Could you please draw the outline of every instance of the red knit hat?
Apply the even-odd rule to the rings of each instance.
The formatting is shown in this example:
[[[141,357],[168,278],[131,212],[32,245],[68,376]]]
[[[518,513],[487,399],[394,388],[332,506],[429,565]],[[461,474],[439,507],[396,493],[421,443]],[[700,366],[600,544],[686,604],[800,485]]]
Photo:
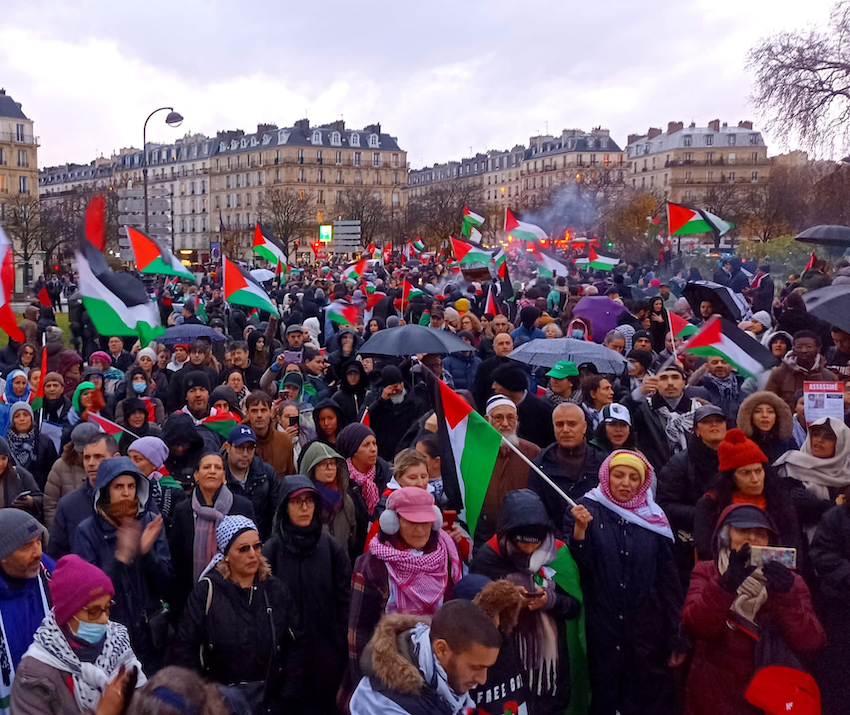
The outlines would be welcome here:
[[[768,462],[768,459],[761,449],[753,441],[748,438],[742,430],[736,428],[728,431],[724,439],[720,444],[718,449],[719,465],[719,471],[733,470],[747,465]]]
[[[72,554],[60,558],[52,574],[50,588],[55,618],[58,625],[62,626],[68,623],[75,614],[94,600],[106,594],[114,596],[114,587],[110,578],[99,568]]]

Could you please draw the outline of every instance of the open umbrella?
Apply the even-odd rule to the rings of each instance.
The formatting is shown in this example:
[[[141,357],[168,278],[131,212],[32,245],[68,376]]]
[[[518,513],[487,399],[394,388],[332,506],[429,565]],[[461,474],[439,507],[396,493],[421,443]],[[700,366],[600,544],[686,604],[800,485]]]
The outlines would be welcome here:
[[[808,313],[830,324],[838,327],[846,332],[850,332],[850,289],[845,285],[832,285],[806,293],[803,297]]]
[[[264,282],[273,279],[275,275],[274,271],[264,268],[257,269],[250,270],[251,275],[259,282]]]
[[[373,334],[358,352],[363,355],[406,356],[425,353],[436,354],[446,354],[473,350],[470,345],[449,331],[412,324],[386,329]]]
[[[605,296],[585,296],[580,299],[573,311],[573,316],[587,319],[590,323],[592,332],[595,342],[602,343],[606,334],[611,330],[617,327],[617,317],[623,312],[628,310],[623,305]]]
[[[511,352],[508,357],[518,362],[530,365],[552,368],[559,360],[569,360],[578,365],[587,362],[594,364],[600,373],[613,374],[619,374],[623,372],[627,362],[625,357],[619,353],[607,347],[591,342],[570,338],[559,338],[557,339],[536,339],[528,341]]]
[[[805,243],[844,248],[850,247],[850,227],[837,225],[819,225],[807,229],[796,236],[795,240]]]
[[[184,324],[167,328],[161,337],[157,338],[157,342],[162,344],[169,345],[188,343],[197,338],[205,338],[215,341],[223,341],[227,339],[225,335],[205,325],[193,324]]]
[[[688,301],[695,315],[700,316],[700,304],[704,301],[709,301],[713,304],[714,312],[737,324],[751,316],[752,312],[743,296],[720,284],[710,281],[694,281],[686,284],[682,294]]]

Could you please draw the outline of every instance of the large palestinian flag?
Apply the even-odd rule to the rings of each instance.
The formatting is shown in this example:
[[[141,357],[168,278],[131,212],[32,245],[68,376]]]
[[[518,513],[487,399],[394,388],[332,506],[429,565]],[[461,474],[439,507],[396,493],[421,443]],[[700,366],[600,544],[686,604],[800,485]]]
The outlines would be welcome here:
[[[255,227],[252,250],[266,260],[271,263],[276,267],[277,272],[284,272],[287,266],[287,258],[282,245],[274,238],[264,234],[258,222]]]
[[[127,272],[117,273],[112,271],[107,264],[104,255],[86,239],[82,239],[76,257],[80,291],[83,304],[98,333],[105,336],[119,336],[138,335],[142,345],[146,345],[164,332],[156,304],[151,299],[142,281]]]
[[[510,234],[516,239],[530,241],[536,241],[547,238],[547,233],[537,225],[518,220],[510,210],[506,209],[504,229],[506,233]]]
[[[412,297],[419,296],[423,295],[423,291],[415,287],[405,279],[402,284],[402,293],[401,300],[404,302],[409,302]]]
[[[451,237],[450,239],[454,256],[461,266],[473,264],[489,265],[493,258],[492,252],[464,240]]]
[[[328,316],[331,321],[339,325],[348,326],[352,326],[356,325],[359,312],[358,308],[350,303],[340,300],[335,300],[329,304],[326,310]]]
[[[462,229],[461,234],[467,237],[472,237],[472,229],[476,229],[482,225],[485,221],[484,217],[470,211],[468,206],[464,206]]]
[[[367,262],[367,258],[361,258],[360,260],[344,269],[342,273],[342,281],[351,281],[355,283],[361,280],[366,271]]]
[[[160,243],[131,227],[127,227],[127,232],[133,252],[135,264],[140,273],[175,276],[195,283],[195,275],[169,250],[162,247]]]
[[[667,206],[668,218],[668,230],[670,235],[690,235],[704,233],[711,233],[722,236],[734,227],[734,225],[707,211],[699,209],[695,209],[669,202]]]
[[[25,342],[25,335],[17,324],[17,318],[11,307],[11,293],[14,286],[15,272],[13,250],[12,245],[0,225],[0,328],[16,341],[20,343]]]
[[[568,275],[569,267],[554,256],[544,251],[535,243],[531,254],[537,263],[538,276],[542,277],[551,278],[557,276],[564,276]]]
[[[279,317],[279,312],[264,289],[248,272],[226,257],[222,255],[222,263],[224,298],[227,302],[259,309]]]
[[[746,377],[753,377],[776,366],[776,360],[770,351],[745,333],[729,320],[718,316],[712,319],[695,335],[685,344],[684,351],[704,357],[719,356],[735,367],[738,373]]]

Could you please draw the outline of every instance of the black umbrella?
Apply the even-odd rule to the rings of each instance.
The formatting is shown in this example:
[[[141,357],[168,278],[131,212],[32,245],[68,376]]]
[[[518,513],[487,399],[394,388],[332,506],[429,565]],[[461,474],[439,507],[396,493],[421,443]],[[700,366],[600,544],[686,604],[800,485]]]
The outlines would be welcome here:
[[[358,352],[364,355],[399,356],[407,356],[424,353],[437,354],[446,354],[473,350],[474,348],[449,331],[413,324],[382,330],[374,333]]]
[[[682,294],[688,301],[695,315],[700,316],[700,304],[704,301],[709,301],[713,304],[714,312],[737,324],[751,312],[743,296],[720,284],[710,281],[694,281],[686,284]]]
[[[223,341],[227,339],[225,335],[205,325],[193,324],[184,324],[167,328],[161,337],[157,338],[157,342],[166,345],[172,345],[186,343],[198,338],[205,338],[214,341]]]
[[[850,247],[850,227],[837,225],[818,225],[805,230],[796,236],[795,240],[805,243],[844,248]]]
[[[831,285],[805,294],[803,297],[808,313],[830,324],[840,328],[846,332],[850,332],[850,286],[844,285]]]

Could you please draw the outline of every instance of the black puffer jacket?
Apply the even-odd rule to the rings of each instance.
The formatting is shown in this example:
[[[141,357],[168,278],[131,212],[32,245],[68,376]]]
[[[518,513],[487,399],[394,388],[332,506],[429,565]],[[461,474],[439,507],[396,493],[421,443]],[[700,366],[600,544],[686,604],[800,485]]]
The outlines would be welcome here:
[[[688,443],[688,448],[674,455],[661,470],[658,476],[657,503],[664,509],[674,531],[681,530],[692,533],[694,526],[694,515],[697,502],[705,494],[718,470],[718,457],[717,452],[707,447],[699,437],[691,436]]]
[[[163,425],[161,437],[169,448],[169,455],[165,464],[169,474],[188,492],[193,487],[194,481],[193,476],[202,454],[206,451],[204,440],[191,417],[183,413],[176,413],[169,416]]]
[[[351,567],[347,551],[322,528],[317,510],[310,526],[300,529],[292,525],[287,512],[289,494],[299,489],[313,489],[312,482],[306,476],[294,475],[284,478],[272,538],[265,544],[264,553],[274,574],[287,585],[303,624],[305,646],[303,650],[305,679],[301,686],[310,696],[300,712],[318,715],[334,712],[334,701],[341,682],[347,661],[347,631],[351,576]]]
[[[245,481],[241,482],[233,476],[225,455],[226,484],[234,495],[246,498],[251,502],[253,509],[255,522],[258,526],[261,539],[266,540],[272,532],[272,525],[279,500],[280,490],[280,481],[274,469],[258,457],[254,456],[249,468]]]

